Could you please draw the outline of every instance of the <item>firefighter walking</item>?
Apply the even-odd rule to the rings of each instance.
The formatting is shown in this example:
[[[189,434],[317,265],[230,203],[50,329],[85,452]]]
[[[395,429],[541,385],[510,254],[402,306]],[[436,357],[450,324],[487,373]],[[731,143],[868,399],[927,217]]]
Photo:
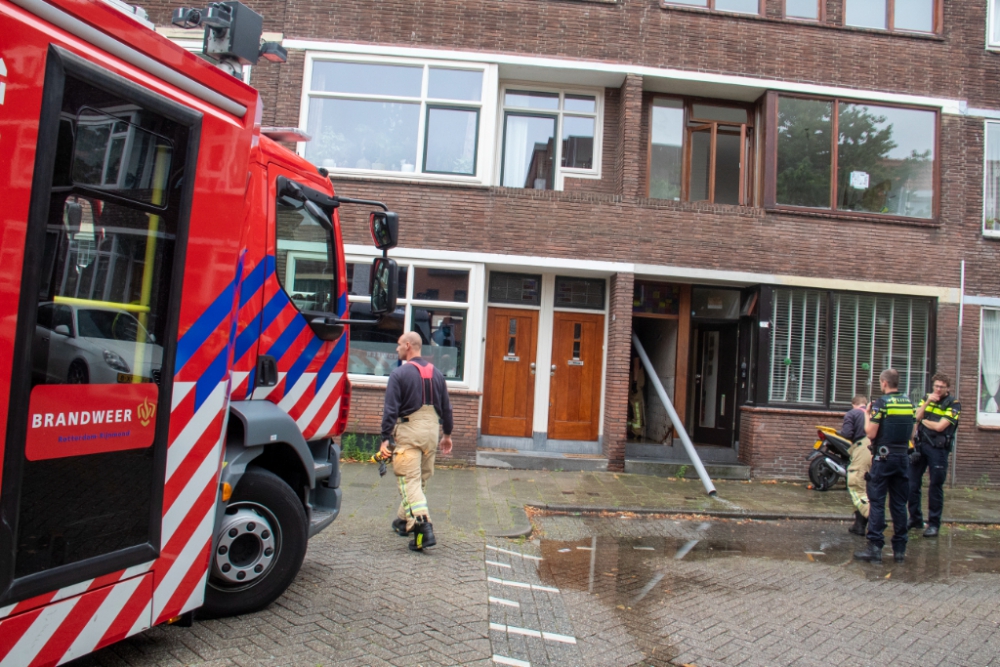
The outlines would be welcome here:
[[[402,364],[390,374],[386,392],[382,424],[382,442],[380,450],[383,457],[392,456],[393,473],[397,476],[402,499],[392,528],[400,536],[414,535],[408,547],[417,552],[436,544],[425,492],[426,481],[433,475],[437,449],[447,456],[452,449],[453,414],[444,377],[431,363],[421,357],[422,341],[416,332],[407,332],[398,339],[397,352]],[[444,433],[439,442],[439,430]]]
[[[865,430],[872,443],[873,459],[868,479],[869,520],[867,534],[868,544],[866,548],[853,554],[857,559],[881,563],[884,544],[886,498],[888,494],[893,526],[892,548],[895,562],[904,561],[907,542],[907,500],[909,493],[909,442],[914,426],[915,408],[909,398],[898,391],[899,373],[893,369],[887,369],[880,374],[880,385],[883,396],[873,402],[865,414]]]

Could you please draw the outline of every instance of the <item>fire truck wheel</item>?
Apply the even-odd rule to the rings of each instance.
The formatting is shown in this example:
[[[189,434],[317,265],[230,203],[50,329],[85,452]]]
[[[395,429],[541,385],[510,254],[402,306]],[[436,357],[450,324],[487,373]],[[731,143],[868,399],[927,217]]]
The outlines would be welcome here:
[[[278,598],[292,582],[303,562],[308,542],[308,522],[302,503],[289,485],[276,475],[260,468],[250,468],[242,477],[227,506],[225,516],[218,530],[205,597],[205,603],[199,614],[210,616],[232,616],[260,610]]]

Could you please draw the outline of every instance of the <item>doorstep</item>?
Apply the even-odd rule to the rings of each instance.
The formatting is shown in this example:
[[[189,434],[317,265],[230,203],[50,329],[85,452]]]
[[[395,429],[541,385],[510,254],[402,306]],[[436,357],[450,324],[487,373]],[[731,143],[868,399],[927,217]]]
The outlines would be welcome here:
[[[566,471],[585,471],[590,472],[607,470],[607,458],[583,454],[572,454],[555,452],[521,451],[510,449],[501,449],[479,448],[476,453],[476,465],[482,467],[533,470]]]

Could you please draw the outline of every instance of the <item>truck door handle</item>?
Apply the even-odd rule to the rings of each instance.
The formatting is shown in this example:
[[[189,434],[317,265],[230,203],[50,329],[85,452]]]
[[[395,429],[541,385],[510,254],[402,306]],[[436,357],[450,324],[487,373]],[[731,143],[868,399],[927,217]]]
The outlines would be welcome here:
[[[272,387],[278,383],[278,376],[277,363],[274,357],[267,355],[258,356],[255,386]]]

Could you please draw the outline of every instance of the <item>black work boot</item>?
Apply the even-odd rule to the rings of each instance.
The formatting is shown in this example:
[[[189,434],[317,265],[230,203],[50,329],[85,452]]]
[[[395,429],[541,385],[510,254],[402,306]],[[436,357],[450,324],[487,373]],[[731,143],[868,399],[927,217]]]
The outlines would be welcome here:
[[[927,526],[926,530],[923,532],[923,536],[927,538],[933,537],[937,537],[939,533],[939,527],[932,524]]]
[[[392,528],[395,533],[401,537],[405,537],[409,535],[409,531],[407,531],[407,521],[404,519],[400,519],[398,518],[392,521]]]
[[[882,548],[869,541],[867,545],[864,549],[854,553],[854,558],[860,560],[868,561],[874,563],[882,563]]]
[[[409,549],[413,551],[421,551],[425,548],[435,546],[436,540],[433,531],[432,524],[418,517],[413,530],[414,538],[409,544]]]
[[[907,527],[907,531],[915,529],[919,530],[924,528],[924,524],[922,520],[918,521],[915,521],[911,519],[908,523]]]
[[[866,521],[861,513],[856,510],[854,514],[855,518],[854,524],[848,529],[849,532],[856,535],[863,536],[866,534]]]
[[[894,551],[893,556],[895,563],[901,563],[905,561],[905,550],[900,551]]]

